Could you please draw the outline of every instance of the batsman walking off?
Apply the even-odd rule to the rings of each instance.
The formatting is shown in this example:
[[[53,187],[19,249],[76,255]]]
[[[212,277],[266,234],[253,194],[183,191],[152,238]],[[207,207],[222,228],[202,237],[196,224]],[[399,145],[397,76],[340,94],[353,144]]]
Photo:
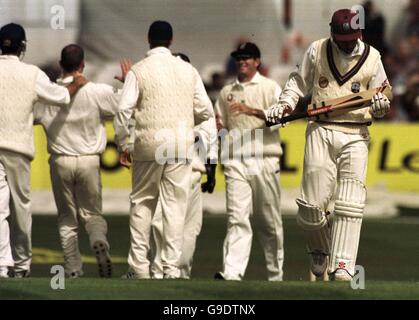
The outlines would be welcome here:
[[[368,149],[370,138],[368,128],[372,121],[372,117],[382,118],[390,109],[389,99],[381,93],[377,93],[373,98],[369,107],[318,118],[309,122],[306,131],[306,142],[303,175],[301,187],[301,195],[297,200],[298,208],[297,222],[304,231],[313,274],[319,277],[323,275],[326,270],[329,255],[328,273],[331,280],[350,281],[354,275],[362,221],[366,200],[365,180],[367,171]],[[331,22],[331,37],[316,41],[310,45],[296,71],[291,74],[282,94],[278,105],[271,107],[267,113],[268,121],[275,122],[279,120],[288,108],[294,109],[300,97],[311,95],[313,104],[322,101],[381,86],[388,83],[379,52],[374,48],[363,42],[361,30],[355,27],[354,18],[356,14],[345,8],[334,12]],[[333,198],[335,200],[333,226],[328,219],[328,208]]]

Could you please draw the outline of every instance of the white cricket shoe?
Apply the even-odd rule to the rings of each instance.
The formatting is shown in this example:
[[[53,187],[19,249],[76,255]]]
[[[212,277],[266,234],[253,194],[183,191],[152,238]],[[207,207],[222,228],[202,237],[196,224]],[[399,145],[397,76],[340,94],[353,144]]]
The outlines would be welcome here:
[[[322,252],[315,251],[315,252],[310,253],[310,268],[313,274],[317,277],[322,277],[324,274],[326,270],[327,266],[327,255]]]
[[[179,279],[179,276],[177,276],[169,274],[164,274],[163,279],[168,280]]]
[[[239,275],[235,276],[232,276],[226,273],[222,272],[216,272],[214,276],[214,279],[217,280],[235,281],[241,281],[242,279],[243,278]]]
[[[0,266],[0,278],[9,278],[8,273],[8,268],[3,266]]]
[[[352,277],[349,272],[345,269],[337,269],[335,272],[330,275],[330,280],[333,281],[344,281],[348,282],[352,280]]]
[[[131,280],[147,280],[151,279],[150,275],[147,273],[141,273],[141,274],[133,272],[134,271],[129,270],[121,277],[122,279]]]

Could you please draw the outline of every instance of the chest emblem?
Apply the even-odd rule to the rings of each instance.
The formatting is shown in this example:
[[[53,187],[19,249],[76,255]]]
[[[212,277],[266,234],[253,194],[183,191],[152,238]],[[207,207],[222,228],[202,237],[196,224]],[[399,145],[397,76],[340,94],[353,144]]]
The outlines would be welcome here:
[[[353,82],[351,87],[351,91],[354,93],[359,93],[360,91],[360,83],[358,82]]]
[[[319,84],[320,88],[326,88],[328,86],[329,82],[327,78],[323,76],[322,75],[319,79]]]

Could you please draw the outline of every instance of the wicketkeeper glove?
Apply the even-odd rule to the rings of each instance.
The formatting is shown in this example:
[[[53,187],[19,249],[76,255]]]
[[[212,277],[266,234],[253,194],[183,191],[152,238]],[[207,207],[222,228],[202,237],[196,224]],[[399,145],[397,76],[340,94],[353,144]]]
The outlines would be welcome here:
[[[389,112],[390,108],[390,102],[388,98],[383,94],[380,92],[373,96],[372,100],[371,101],[371,111],[372,115],[376,118],[381,118],[383,117]]]
[[[217,164],[212,164],[210,160],[208,159],[206,164],[205,165],[206,170],[207,180],[206,182],[202,183],[201,188],[203,193],[204,192],[213,193],[216,183],[215,175],[216,173],[216,168]]]

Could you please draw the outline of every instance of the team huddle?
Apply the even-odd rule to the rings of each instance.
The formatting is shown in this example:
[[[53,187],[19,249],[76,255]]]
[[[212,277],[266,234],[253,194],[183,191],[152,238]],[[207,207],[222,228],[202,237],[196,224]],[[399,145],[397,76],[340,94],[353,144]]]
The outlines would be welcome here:
[[[284,239],[280,206],[281,196],[279,180],[281,149],[279,133],[275,126],[284,117],[293,113],[302,98],[309,96],[313,104],[383,86],[389,86],[379,52],[362,41],[362,32],[351,24],[355,14],[346,8],[334,12],[330,24],[332,36],[312,43],[282,89],[276,82],[260,74],[261,53],[256,44],[248,42],[240,45],[232,54],[238,69],[237,78],[222,89],[213,107],[199,74],[185,54],[174,54],[169,50],[173,37],[172,26],[166,21],[153,21],[148,31],[149,50],[145,58],[133,65],[127,60],[121,60],[121,75],[116,78],[124,84],[121,91],[108,85],[89,82],[82,74],[85,66],[83,49],[74,43],[63,48],[60,61],[62,76],[55,84],[37,67],[19,61],[26,49],[26,36],[23,27],[12,23],[0,28],[0,137],[0,277],[30,277],[32,253],[31,235],[32,221],[30,203],[30,163],[34,156],[33,124],[41,124],[47,135],[51,181],[58,214],[58,226],[66,276],[76,279],[84,274],[78,241],[79,221],[85,226],[101,277],[112,277],[112,266],[106,221],[102,215],[102,189],[100,171],[100,156],[106,148],[105,120],[112,120],[121,164],[132,169],[132,191],[130,195],[130,247],[128,255],[128,270],[122,277],[126,279],[190,279],[196,242],[202,226],[203,205],[202,192],[214,192],[216,164],[221,162],[226,180],[227,232],[224,240],[222,269],[213,276],[218,280],[243,280],[248,263],[253,236],[250,216],[263,248],[268,281],[283,281]],[[315,277],[329,276],[331,280],[350,281],[354,275],[366,196],[365,184],[370,136],[368,129],[374,118],[380,118],[390,111],[390,97],[378,91],[366,107],[360,107],[310,118],[307,126],[301,194],[296,200],[298,206],[297,221],[304,233],[311,271]],[[201,185],[202,174],[208,177]]]

